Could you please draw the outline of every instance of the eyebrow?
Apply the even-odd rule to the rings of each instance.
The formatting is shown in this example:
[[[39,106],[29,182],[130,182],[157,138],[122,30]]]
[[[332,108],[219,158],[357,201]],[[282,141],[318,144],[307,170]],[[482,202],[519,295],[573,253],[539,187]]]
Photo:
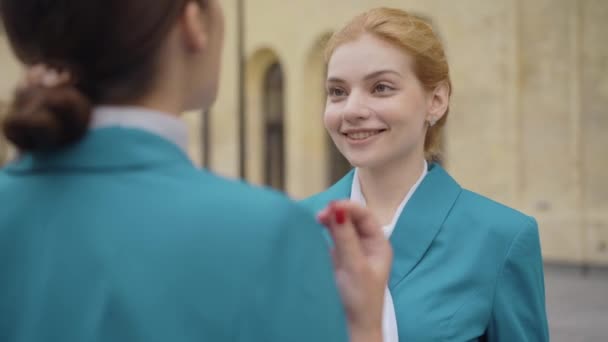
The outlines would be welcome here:
[[[397,76],[402,77],[402,75],[396,71],[392,70],[380,70],[371,73],[365,76],[364,79],[366,81],[377,77],[386,74],[393,74]],[[337,77],[331,77],[327,79],[327,82],[329,82],[344,83],[345,81]]]

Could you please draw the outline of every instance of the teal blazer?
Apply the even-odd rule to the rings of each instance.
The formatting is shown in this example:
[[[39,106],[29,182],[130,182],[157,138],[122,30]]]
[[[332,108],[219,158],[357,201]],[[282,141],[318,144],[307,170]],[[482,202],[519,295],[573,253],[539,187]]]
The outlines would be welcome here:
[[[549,340],[545,304],[543,267],[537,225],[534,219],[460,187],[439,165],[431,164],[427,175],[405,207],[390,239],[394,252],[394,259],[389,284],[395,307],[400,341],[472,341],[543,342]],[[305,200],[304,205],[317,212],[332,200],[349,198],[354,171],[324,192]]]
[[[308,210],[277,193],[226,180],[195,168],[178,147],[158,136],[132,129],[106,128],[91,132],[77,145],[55,153],[26,155],[0,172],[0,342],[52,341],[65,342],[138,342],[303,341],[347,341],[347,330],[343,311],[333,276],[330,257],[321,230]]]

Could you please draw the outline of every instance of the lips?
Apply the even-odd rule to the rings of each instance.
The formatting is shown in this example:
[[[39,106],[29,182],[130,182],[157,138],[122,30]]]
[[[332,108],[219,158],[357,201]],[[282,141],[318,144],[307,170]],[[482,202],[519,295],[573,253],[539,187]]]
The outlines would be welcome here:
[[[381,130],[362,130],[346,132],[342,133],[346,137],[351,140],[360,141],[365,140],[369,138],[377,135],[385,131],[384,129],[379,129]]]

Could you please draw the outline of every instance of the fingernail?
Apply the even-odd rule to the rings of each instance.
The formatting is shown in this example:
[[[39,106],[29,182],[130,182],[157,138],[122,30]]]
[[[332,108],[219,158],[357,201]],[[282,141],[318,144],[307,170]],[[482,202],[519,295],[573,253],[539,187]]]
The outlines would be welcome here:
[[[336,223],[340,225],[344,224],[346,220],[346,213],[344,209],[339,208],[335,210],[335,215]]]

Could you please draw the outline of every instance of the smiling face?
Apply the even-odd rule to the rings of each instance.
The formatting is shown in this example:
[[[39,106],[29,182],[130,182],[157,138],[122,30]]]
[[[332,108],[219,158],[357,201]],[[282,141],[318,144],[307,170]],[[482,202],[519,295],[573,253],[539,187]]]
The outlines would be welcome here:
[[[433,105],[433,95],[426,91],[414,73],[412,56],[402,49],[386,41],[369,34],[364,34],[358,38],[343,44],[336,48],[328,63],[328,74],[326,86],[328,94],[324,119],[325,126],[337,147],[349,162],[355,167],[370,168],[380,167],[414,158],[422,160],[424,156],[424,142],[430,110]]]

